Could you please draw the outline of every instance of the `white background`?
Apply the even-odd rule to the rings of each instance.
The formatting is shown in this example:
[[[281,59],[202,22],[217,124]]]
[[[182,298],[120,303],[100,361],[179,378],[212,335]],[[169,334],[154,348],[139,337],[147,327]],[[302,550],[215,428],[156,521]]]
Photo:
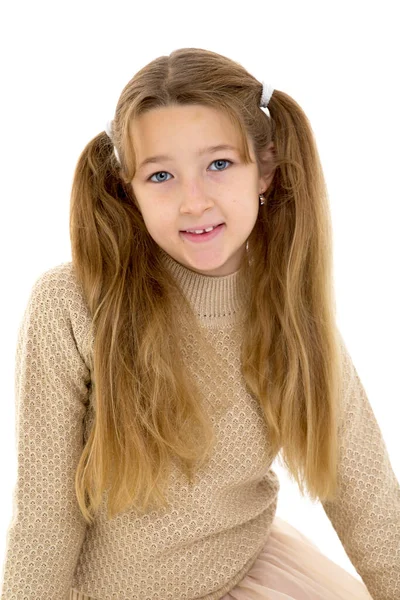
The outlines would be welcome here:
[[[0,452],[3,460],[0,502],[0,557],[3,561],[17,467],[14,434],[14,362],[17,330],[34,280],[47,269],[71,259],[69,233],[69,201],[73,170],[81,150],[111,120],[120,92],[134,73],[153,59],[181,47],[207,48],[236,60],[258,78],[291,95],[305,111],[313,127],[328,186],[334,231],[334,259],[338,322],[379,423],[396,475],[400,479],[399,407],[400,327],[399,163],[400,159],[399,27],[398,2],[286,2],[167,2],[42,2],[4,2],[0,16],[0,36],[2,64],[1,123],[1,294],[2,334],[0,339],[2,395],[0,406]],[[277,514],[309,536],[326,555],[359,578],[321,506],[303,499],[280,466],[275,466],[281,485]]]

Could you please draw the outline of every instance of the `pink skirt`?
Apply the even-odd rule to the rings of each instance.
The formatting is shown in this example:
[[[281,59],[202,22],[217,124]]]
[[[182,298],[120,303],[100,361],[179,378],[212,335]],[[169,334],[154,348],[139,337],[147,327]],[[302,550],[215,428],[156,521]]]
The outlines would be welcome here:
[[[275,516],[269,538],[251,569],[241,582],[220,600],[373,600],[365,585],[344,569],[324,555],[314,543],[303,534],[285,521]]]

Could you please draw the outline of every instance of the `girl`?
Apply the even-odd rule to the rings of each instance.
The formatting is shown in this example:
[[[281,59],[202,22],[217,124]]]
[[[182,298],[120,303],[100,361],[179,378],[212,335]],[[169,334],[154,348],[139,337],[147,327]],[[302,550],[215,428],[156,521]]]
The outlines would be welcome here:
[[[332,271],[331,223],[323,174],[310,124],[300,106],[285,93],[264,86],[236,62],[207,50],[188,48],[157,58],[139,71],[123,89],[110,127],[90,141],[79,158],[72,187],[70,222],[72,261],[50,268],[35,281],[19,332],[16,359],[18,477],[3,573],[2,600],[218,600],[393,600],[400,598],[400,492],[381,433],[362,384],[336,324]],[[307,537],[276,516],[279,482],[270,465],[279,455],[303,494],[320,501],[362,582],[323,555]]]

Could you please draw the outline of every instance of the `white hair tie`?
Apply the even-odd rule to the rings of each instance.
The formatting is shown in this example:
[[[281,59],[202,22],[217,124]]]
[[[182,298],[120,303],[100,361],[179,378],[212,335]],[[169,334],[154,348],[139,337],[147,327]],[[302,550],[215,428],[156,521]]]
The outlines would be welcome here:
[[[112,140],[112,126],[113,122],[114,121],[110,120],[106,122],[106,124],[105,131],[110,139]],[[119,164],[120,162],[120,160],[118,152],[115,146],[114,147],[114,153]]]
[[[273,93],[274,89],[270,84],[263,82],[263,87],[260,104],[260,107],[267,107],[269,103],[271,97]]]
[[[267,107],[271,98],[274,89],[270,84],[266,83],[263,80],[263,86],[261,98],[260,103],[260,107],[266,115],[270,118],[270,113],[268,108]]]

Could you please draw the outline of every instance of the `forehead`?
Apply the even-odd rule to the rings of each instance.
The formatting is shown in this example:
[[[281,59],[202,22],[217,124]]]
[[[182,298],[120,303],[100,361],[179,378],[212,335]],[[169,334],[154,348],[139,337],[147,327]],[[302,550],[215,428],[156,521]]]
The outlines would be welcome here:
[[[130,129],[133,139],[134,146],[139,160],[151,152],[163,153],[172,147],[183,147],[196,149],[199,145],[229,143],[239,145],[239,136],[233,124],[224,113],[213,108],[200,105],[175,105],[150,110],[132,122]]]

